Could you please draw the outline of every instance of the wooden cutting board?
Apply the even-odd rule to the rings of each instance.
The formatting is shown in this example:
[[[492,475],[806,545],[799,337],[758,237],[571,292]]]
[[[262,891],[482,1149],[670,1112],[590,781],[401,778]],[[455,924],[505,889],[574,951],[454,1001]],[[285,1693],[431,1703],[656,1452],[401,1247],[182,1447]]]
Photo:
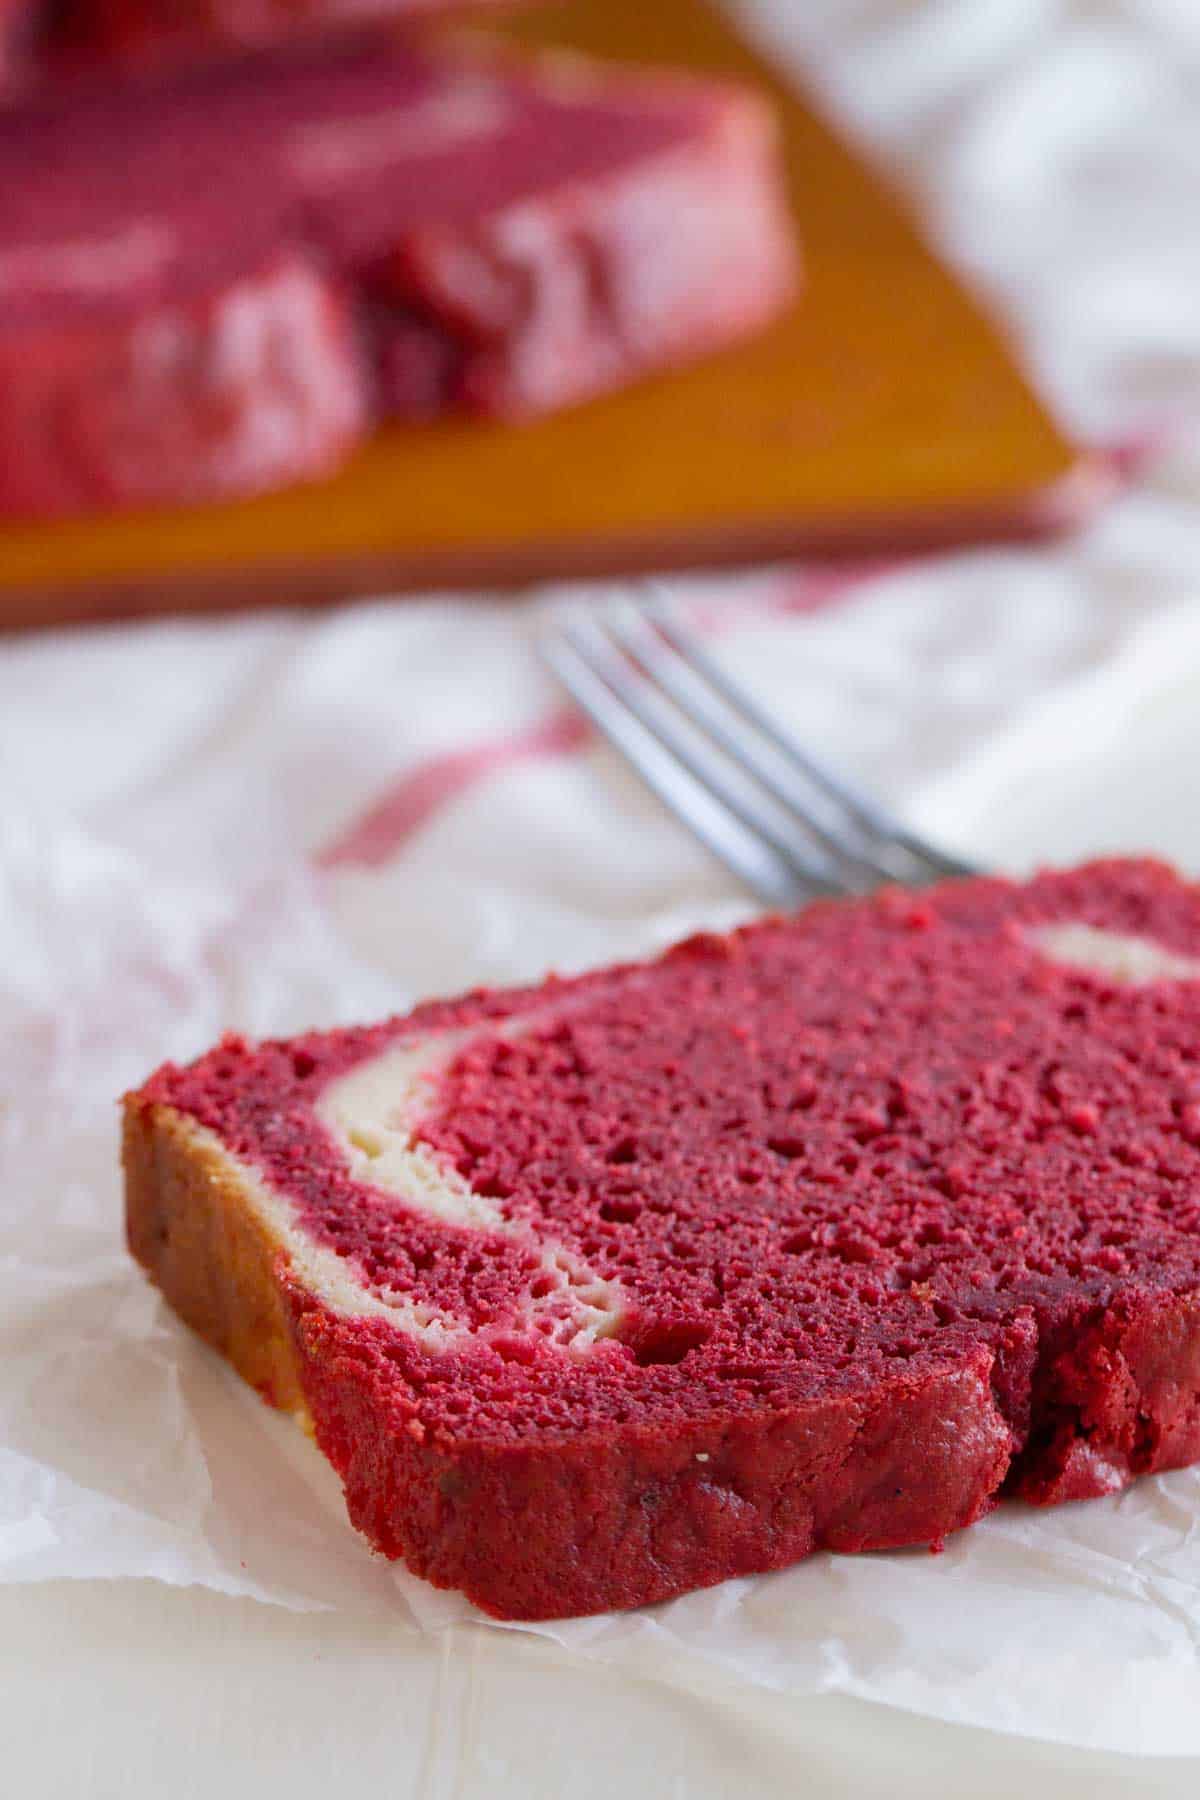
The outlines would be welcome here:
[[[0,526],[0,627],[98,618],[138,612],[342,598],[371,591],[721,562],[783,555],[856,553],[1050,529],[1072,520],[1106,489],[1105,472],[1064,440],[1023,381],[998,331],[925,247],[895,196],[703,0],[571,0],[523,11],[506,30],[526,45],[561,44],[613,58],[737,74],[774,92],[781,108],[797,223],[806,254],[807,288],[794,312],[756,342],[530,427],[461,422],[385,430],[335,481],[238,505],[36,526]]]

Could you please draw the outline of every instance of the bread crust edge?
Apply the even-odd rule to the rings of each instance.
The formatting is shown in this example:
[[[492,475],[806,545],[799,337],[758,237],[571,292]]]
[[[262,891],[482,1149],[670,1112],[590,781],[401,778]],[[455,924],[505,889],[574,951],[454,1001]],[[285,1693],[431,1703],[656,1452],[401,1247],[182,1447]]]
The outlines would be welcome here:
[[[122,1148],[126,1201],[126,1236],[129,1250],[175,1311],[272,1406],[295,1417],[311,1435],[313,1429],[289,1316],[278,1277],[288,1253],[253,1207],[235,1166],[203,1129],[174,1109],[130,1094],[124,1102]]]

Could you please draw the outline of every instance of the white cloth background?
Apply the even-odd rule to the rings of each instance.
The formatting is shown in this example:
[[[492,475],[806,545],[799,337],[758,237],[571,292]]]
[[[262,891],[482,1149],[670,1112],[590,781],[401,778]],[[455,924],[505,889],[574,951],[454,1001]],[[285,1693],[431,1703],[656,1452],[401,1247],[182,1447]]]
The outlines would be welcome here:
[[[372,603],[321,618],[290,615],[43,636],[0,645],[0,1446],[0,1580],[149,1575],[302,1608],[407,1609],[414,1629],[474,1638],[466,1609],[374,1564],[351,1535],[316,1458],[189,1340],[128,1266],[120,1245],[113,1097],[164,1057],[192,1055],[228,1025],[269,1033],[380,1013],[423,993],[646,949],[699,921],[735,917],[748,903],[602,749],[576,741],[533,654],[531,609],[459,601]],[[912,188],[945,249],[991,294],[1050,401],[1098,444],[1155,443],[1136,484],[1079,538],[1050,547],[966,552],[909,565],[808,616],[803,570],[677,585],[720,629],[718,652],[804,732],[922,823],[985,860],[1013,866],[1105,848],[1159,849],[1200,871],[1200,206],[1200,19],[1189,1],[763,0],[745,9]],[[1185,1472],[1111,1501],[1041,1517],[1006,1509],[942,1557],[824,1558],[768,1582],[734,1584],[645,1616],[553,1628],[575,1650],[687,1685],[752,1681],[800,1694],[839,1688],[932,1715],[1103,1748],[1200,1754],[1200,1477]]]

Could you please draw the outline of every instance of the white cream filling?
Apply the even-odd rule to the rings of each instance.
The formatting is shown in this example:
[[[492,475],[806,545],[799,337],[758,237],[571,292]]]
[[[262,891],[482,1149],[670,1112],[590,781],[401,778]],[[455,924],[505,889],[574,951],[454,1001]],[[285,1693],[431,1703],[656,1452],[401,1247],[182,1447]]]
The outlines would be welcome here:
[[[271,1188],[250,1166],[229,1154],[218,1137],[199,1126],[191,1127],[208,1141],[209,1153],[220,1156],[228,1166],[230,1179],[302,1284],[332,1310],[349,1316],[386,1318],[389,1323],[422,1338],[428,1348],[448,1348],[472,1335],[465,1322],[426,1303],[392,1290],[364,1284],[346,1260],[333,1249],[317,1241],[300,1225],[294,1204]]]
[[[619,1283],[599,1275],[585,1260],[554,1239],[542,1237],[529,1222],[508,1215],[499,1201],[476,1193],[457,1171],[445,1165],[415,1137],[435,1098],[437,1077],[471,1040],[487,1034],[512,1037],[540,1022],[540,1015],[482,1032],[451,1032],[383,1052],[328,1085],[315,1109],[357,1182],[394,1196],[412,1211],[449,1227],[502,1235],[537,1254],[537,1267],[516,1303],[513,1316],[496,1330],[534,1332],[549,1341],[581,1352],[618,1329],[625,1309]],[[341,1277],[336,1299],[327,1296],[324,1276],[317,1290],[341,1311],[356,1312],[398,1308],[393,1322],[444,1344],[448,1333],[470,1331],[463,1321],[447,1321],[383,1285],[374,1285],[370,1307],[361,1305],[369,1291],[346,1279],[345,1265],[335,1256]],[[415,1317],[417,1311],[429,1312],[428,1321]]]
[[[1037,952],[1053,961],[1124,985],[1141,986],[1164,981],[1200,981],[1200,958],[1187,957],[1149,938],[1115,932],[1074,921],[1034,927],[1027,935]]]
[[[415,1211],[455,1226],[493,1231],[506,1229],[507,1221],[496,1202],[475,1193],[455,1169],[443,1166],[426,1147],[412,1141],[415,1128],[433,1103],[435,1078],[474,1034],[463,1031],[388,1051],[351,1070],[326,1088],[316,1108],[318,1118],[337,1143],[355,1179],[394,1194]]]
[[[316,182],[340,181],[351,175],[375,171],[408,157],[429,157],[484,138],[497,139],[509,127],[514,113],[513,98],[498,81],[481,74],[433,89],[422,97],[398,106],[389,106],[335,123],[307,125],[293,135],[289,148],[292,163],[303,177]]]
[[[21,244],[0,254],[0,292],[30,287],[52,290],[108,291],[112,286],[129,285],[157,276],[168,264],[176,249],[170,230],[150,219],[131,221],[104,236],[74,239],[65,243]]]

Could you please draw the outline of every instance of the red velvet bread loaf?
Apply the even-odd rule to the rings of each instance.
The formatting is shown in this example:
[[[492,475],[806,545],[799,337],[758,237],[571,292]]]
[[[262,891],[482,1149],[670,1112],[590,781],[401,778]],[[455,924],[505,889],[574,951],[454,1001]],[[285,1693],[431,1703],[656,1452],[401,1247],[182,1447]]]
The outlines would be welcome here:
[[[523,64],[358,44],[298,56],[251,58],[153,81],[131,77],[75,86],[0,113],[0,511],[34,514],[245,493],[328,471],[387,412],[421,419],[456,408],[510,419],[551,410],[731,341],[769,320],[794,292],[796,261],[770,117],[754,96],[717,84],[604,72],[570,58]]]
[[[376,23],[405,24],[452,11],[487,11],[496,5],[498,0],[66,0],[60,8],[60,31],[77,53],[140,62],[203,58],[230,47],[260,47],[297,41],[323,33],[338,34]]]
[[[377,1026],[258,1045],[231,1038],[189,1068],[165,1067],[125,1103],[129,1244],[172,1304],[272,1402],[302,1417],[343,1479],[351,1518],[380,1551],[501,1616],[540,1617],[631,1606],[832,1550],[936,1543],[1010,1494],[1041,1505],[1113,1492],[1138,1475],[1200,1459],[1200,891],[1158,864],[1125,862],[1042,876],[1024,886],[983,879],[814,908],[724,937],[695,937],[655,962],[509,993],[478,992]]]

